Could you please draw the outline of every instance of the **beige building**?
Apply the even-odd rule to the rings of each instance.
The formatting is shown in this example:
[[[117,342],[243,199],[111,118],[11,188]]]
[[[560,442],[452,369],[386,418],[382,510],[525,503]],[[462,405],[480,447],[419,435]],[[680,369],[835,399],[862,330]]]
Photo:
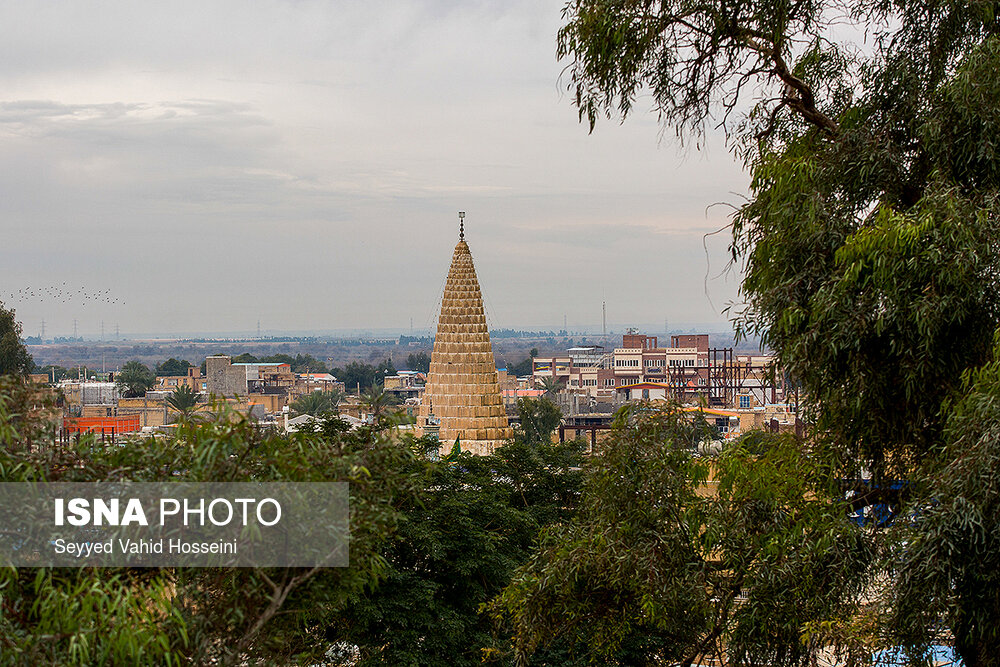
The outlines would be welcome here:
[[[196,393],[208,391],[207,379],[201,375],[199,366],[190,366],[186,376],[157,376],[153,391],[164,391],[173,392],[183,386],[188,386]]]
[[[477,454],[488,454],[512,436],[499,387],[497,370],[490,341],[480,289],[469,247],[465,241],[463,224],[447,278],[425,391],[421,400],[418,421],[418,433],[422,433],[432,413],[439,422],[439,435],[442,451],[448,452],[457,438],[463,450]]]

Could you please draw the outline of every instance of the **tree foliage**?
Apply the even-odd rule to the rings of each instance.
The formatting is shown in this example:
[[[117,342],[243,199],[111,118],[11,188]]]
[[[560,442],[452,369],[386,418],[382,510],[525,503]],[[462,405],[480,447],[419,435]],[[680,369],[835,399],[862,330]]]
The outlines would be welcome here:
[[[350,483],[350,567],[306,570],[291,568],[158,568],[0,569],[0,664],[92,665],[97,664],[319,664],[333,643],[325,630],[342,614],[349,599],[377,581],[387,566],[380,549],[402,516],[394,504],[408,504],[420,490],[421,477],[411,464],[413,456],[408,445],[366,428],[348,432],[332,422],[315,431],[283,436],[265,433],[235,412],[202,422],[181,422],[176,439],[138,438],[105,449],[85,440],[67,447],[53,446],[50,429],[36,415],[26,419],[21,396],[0,385],[0,482],[163,481],[341,481]]]
[[[374,366],[360,362],[349,362],[343,369],[339,368],[333,369],[333,374],[339,381],[343,382],[348,390],[359,388],[363,391],[371,387],[375,384],[382,384],[386,375],[396,375],[396,369],[390,359],[386,359]]]
[[[410,353],[406,361],[406,367],[410,370],[426,373],[429,372],[431,358],[426,352]]]
[[[532,442],[550,442],[553,433],[562,421],[562,413],[557,406],[546,398],[535,399],[529,398],[518,398],[517,407],[520,423],[520,432],[525,439]]]
[[[172,357],[157,365],[154,372],[158,376],[187,376],[188,370],[193,364],[185,360],[180,360]]]
[[[197,405],[198,399],[198,393],[193,390],[189,385],[181,385],[174,390],[171,395],[166,398],[166,402],[168,406],[185,416],[189,415],[193,412]]]
[[[421,473],[427,495],[401,505],[404,516],[397,531],[385,545],[386,574],[374,589],[355,596],[340,621],[331,628],[332,635],[361,647],[361,665],[412,665],[469,666],[482,664],[484,658],[506,654],[510,647],[493,635],[490,617],[480,608],[506,585],[513,571],[527,560],[541,526],[570,516],[579,492],[581,451],[577,444],[558,445],[523,441],[502,446],[489,456],[473,456],[465,452],[449,462],[415,461],[411,465]],[[436,451],[438,442],[427,443]]]
[[[126,397],[141,397],[156,384],[156,377],[150,369],[136,359],[124,364],[116,377],[116,382],[122,395]]]
[[[400,401],[397,396],[384,390],[380,385],[376,383],[369,387],[360,397],[360,403],[371,416],[373,425],[377,425],[383,422],[386,417],[388,417],[392,407],[398,405]]]
[[[1000,549],[996,543],[1000,530],[1000,413],[1000,354],[993,362],[967,376],[969,390],[955,406],[946,425],[947,448],[942,457],[947,462],[940,471],[933,470],[915,508],[913,521],[902,527],[895,556],[899,563],[891,593],[892,611],[890,627],[912,658],[924,657],[930,646],[941,641],[938,619],[945,619],[966,665],[999,665],[1000,659]]]
[[[21,325],[15,318],[15,311],[6,309],[0,302],[0,375],[19,375],[24,376],[31,372],[35,363],[21,339],[22,331]]]
[[[779,363],[802,389],[816,450],[835,463],[830,474],[850,479],[871,474],[873,490],[891,481],[941,473],[940,501],[923,495],[920,526],[958,531],[917,543],[931,545],[903,559],[900,590],[914,597],[895,599],[897,640],[911,646],[947,623],[967,664],[980,664],[986,654],[1000,654],[995,637],[983,631],[985,619],[992,619],[993,602],[963,591],[966,564],[996,552],[997,546],[966,541],[957,521],[976,515],[945,499],[960,488],[968,494],[989,484],[952,441],[957,438],[949,413],[970,390],[961,379],[992,361],[992,338],[1000,320],[1000,155],[996,140],[1000,124],[1000,12],[995,2],[793,2],[786,0],[693,3],[686,0],[575,0],[567,6],[558,52],[569,59],[570,86],[582,118],[593,124],[603,115],[628,115],[640,93],[648,90],[661,120],[683,136],[700,133],[706,120],[718,118],[752,175],[750,197],[734,214],[732,252],[735,265],[743,269],[742,302],[734,311],[739,335],[755,334],[777,354]],[[873,38],[864,48],[837,43],[839,26],[846,22]],[[750,109],[737,123],[729,114],[735,109]],[[927,604],[932,579],[934,600]]]
[[[318,417],[336,412],[339,405],[343,397],[339,391],[314,391],[302,395],[297,398],[291,403],[290,407],[293,412],[297,414],[308,414]]]
[[[512,628],[518,659],[525,661],[540,648],[563,641],[602,665],[691,664],[711,657],[735,665],[806,665],[816,658],[820,647],[802,643],[802,631],[808,620],[833,618],[854,606],[870,562],[871,550],[838,502],[821,463],[803,453],[801,443],[790,436],[759,435],[750,444],[736,443],[715,457],[700,451],[713,434],[708,423],[673,409],[652,413],[626,408],[620,413],[610,438],[602,443],[599,456],[587,462],[579,511],[568,521],[544,529],[537,552],[492,605],[495,614]]]
[[[564,389],[566,384],[564,380],[553,377],[543,377],[538,384],[539,388],[545,392],[545,396],[550,398],[555,396]]]
[[[1000,124],[996,11],[991,3],[848,3],[843,9],[831,3],[747,0],[736,3],[630,0],[612,3],[579,0],[567,6],[567,22],[560,33],[560,54],[571,59],[570,80],[581,115],[593,122],[603,113],[629,114],[637,93],[648,87],[663,121],[683,133],[699,129],[718,105],[727,112],[749,101],[747,91],[762,91],[733,141],[752,172],[751,198],[734,216],[733,258],[745,264],[740,332],[759,334],[806,391],[825,432],[830,433],[847,457],[859,457],[880,475],[889,459],[898,471],[922,457],[940,437],[940,407],[964,369],[984,363],[998,315],[997,154],[992,137]],[[836,44],[831,34],[838,10],[877,35],[871,56]]]

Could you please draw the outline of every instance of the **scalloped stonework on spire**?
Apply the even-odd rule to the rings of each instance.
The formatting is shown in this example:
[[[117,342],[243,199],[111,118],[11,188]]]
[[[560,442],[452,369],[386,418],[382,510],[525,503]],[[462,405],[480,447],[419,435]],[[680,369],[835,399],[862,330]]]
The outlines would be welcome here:
[[[456,245],[444,292],[426,387],[421,401],[418,425],[426,426],[431,404],[435,415],[440,421],[439,435],[442,451],[449,452],[456,438],[460,440],[462,450],[477,454],[488,454],[512,436],[502,398],[479,285],[468,246],[463,237]]]

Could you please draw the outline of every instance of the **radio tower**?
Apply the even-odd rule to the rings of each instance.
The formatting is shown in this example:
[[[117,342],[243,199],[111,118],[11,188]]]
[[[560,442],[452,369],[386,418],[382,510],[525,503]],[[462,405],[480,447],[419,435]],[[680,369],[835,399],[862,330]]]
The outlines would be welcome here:
[[[78,330],[77,319],[74,318],[73,323],[73,337],[76,338],[78,334]]]
[[[40,338],[44,339],[45,331],[45,321],[44,318],[41,322],[41,329]]]

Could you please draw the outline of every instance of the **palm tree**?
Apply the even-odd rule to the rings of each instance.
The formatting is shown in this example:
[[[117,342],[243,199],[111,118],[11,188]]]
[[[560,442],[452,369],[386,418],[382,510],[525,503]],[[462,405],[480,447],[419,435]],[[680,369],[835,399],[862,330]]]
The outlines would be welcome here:
[[[344,396],[338,391],[315,391],[303,395],[296,399],[290,406],[293,411],[298,414],[307,414],[318,417],[331,413],[335,413],[339,404]]]
[[[557,394],[564,388],[564,383],[560,380],[553,377],[545,377],[540,382],[540,386],[544,391],[546,396],[554,397]]]
[[[367,408],[372,413],[372,423],[377,424],[386,411],[387,408],[396,404],[396,397],[392,394],[384,391],[382,387],[377,384],[373,384],[369,389],[365,391],[361,398],[361,404]]]
[[[194,411],[197,404],[197,398],[198,394],[188,385],[180,385],[166,400],[168,406],[181,413],[182,417],[189,417]]]

